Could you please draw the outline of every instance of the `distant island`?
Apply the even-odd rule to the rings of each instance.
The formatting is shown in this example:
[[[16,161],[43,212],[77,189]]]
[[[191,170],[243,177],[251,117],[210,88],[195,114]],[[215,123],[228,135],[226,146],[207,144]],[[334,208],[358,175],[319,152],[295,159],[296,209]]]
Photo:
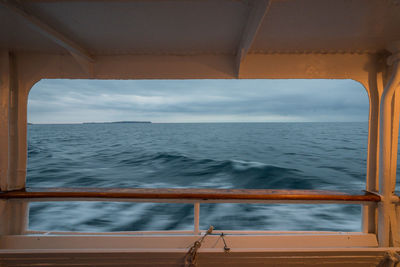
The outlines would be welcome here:
[[[123,124],[141,123],[153,123],[150,121],[116,121],[114,122],[83,122],[83,124],[121,124],[125,123]]]

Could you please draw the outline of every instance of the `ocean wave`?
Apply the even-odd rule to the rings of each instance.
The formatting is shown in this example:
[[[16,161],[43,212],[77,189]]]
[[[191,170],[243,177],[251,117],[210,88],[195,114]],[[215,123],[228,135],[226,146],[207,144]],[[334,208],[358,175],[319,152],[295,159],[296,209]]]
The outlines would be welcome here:
[[[312,184],[298,169],[282,167],[260,162],[240,160],[234,159],[220,160],[208,158],[197,158],[182,154],[165,152],[162,152],[151,155],[147,155],[142,158],[137,158],[120,160],[119,163],[123,164],[127,167],[140,163],[141,164],[145,163],[157,170],[152,172],[146,181],[150,184],[154,175],[163,175],[168,182],[172,183],[174,187],[180,187],[183,185],[195,187],[238,188],[255,188],[290,189],[299,188],[308,189],[313,188]],[[209,183],[211,179],[214,183]]]
[[[315,177],[307,177],[301,170],[279,166],[261,162],[236,159],[218,159],[195,157],[185,154],[174,152],[158,152],[154,153],[131,151],[127,150],[113,153],[113,157],[101,155],[92,158],[94,167],[85,166],[65,161],[54,164],[48,163],[40,168],[34,173],[30,172],[31,182],[41,183],[52,180],[56,177],[57,186],[80,187],[94,187],[98,186],[121,187],[150,187],[159,188],[161,183],[166,187],[182,188],[187,187],[213,188],[286,189],[311,189],[324,182]]]

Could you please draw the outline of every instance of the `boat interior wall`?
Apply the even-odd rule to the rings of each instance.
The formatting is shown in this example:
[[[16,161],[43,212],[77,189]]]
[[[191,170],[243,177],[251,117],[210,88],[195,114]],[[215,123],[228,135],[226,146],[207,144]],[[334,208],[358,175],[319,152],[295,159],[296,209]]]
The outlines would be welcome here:
[[[229,56],[233,58],[229,67],[223,69],[223,73],[233,78],[242,76],[242,65],[248,55],[291,54],[376,54],[383,53],[387,44],[400,38],[397,27],[400,23],[398,14],[400,7],[392,0],[349,1],[311,0],[306,1],[256,0],[181,1],[177,0],[159,1],[32,1],[0,0],[0,17],[2,21],[0,29],[0,49],[10,50],[14,52],[29,52],[55,54],[67,53],[75,59],[85,72],[92,74],[91,64],[102,56],[151,55],[149,61],[158,56],[173,55],[183,57],[197,55]],[[148,61],[144,57],[139,62]]]
[[[93,66],[92,74],[85,73],[73,57],[66,54],[49,54],[25,52],[18,52],[16,56],[19,74],[21,79],[31,86],[41,79],[235,79],[235,57],[224,55],[200,55],[184,56],[164,55],[160,56],[148,55],[98,56]],[[386,59],[380,55],[358,54],[283,54],[257,55],[249,54],[242,64],[240,78],[248,79],[353,79],[363,84],[368,91],[370,73],[377,73],[373,66]]]
[[[140,252],[140,245],[157,242],[157,253],[163,253],[164,260],[173,252],[182,253],[202,232],[198,227],[189,233],[179,234],[172,239],[146,235],[121,237],[109,236],[94,237],[85,243],[78,232],[72,235],[62,234],[47,237],[42,233],[26,233],[28,203],[33,197],[20,197],[30,192],[25,187],[27,151],[27,99],[31,87],[41,79],[314,79],[353,79],[364,85],[370,100],[366,190],[376,197],[363,204],[363,233],[310,233],[299,238],[297,233],[257,233],[257,238],[248,233],[232,234],[229,238],[254,242],[254,247],[242,248],[239,241],[233,251],[251,253],[263,253],[263,259],[272,259],[271,264],[284,255],[272,250],[271,244],[285,244],[287,250],[303,249],[303,259],[328,258],[338,264],[345,262],[341,256],[349,252],[359,262],[371,263],[385,256],[384,251],[400,251],[400,238],[399,227],[400,213],[399,198],[394,192],[396,173],[400,101],[400,41],[400,3],[395,0],[226,0],[206,1],[188,0],[125,0],[121,1],[99,0],[0,0],[0,248],[0,260],[11,262],[21,253],[29,260],[44,252],[49,258],[42,258],[40,264],[58,260],[66,255],[74,257],[82,251],[73,251],[73,246],[81,244],[88,253],[102,244],[109,252],[113,245],[130,243],[122,249],[134,248]],[[210,246],[203,251],[223,252],[222,246]],[[315,251],[315,246],[325,249],[334,249],[336,254]],[[77,198],[87,200],[91,192],[84,192]],[[258,255],[246,255],[247,259],[256,263]],[[312,255],[305,252],[310,243],[314,245]],[[90,262],[94,257],[81,254]],[[54,251],[48,244],[56,244]],[[74,200],[75,194],[66,197]],[[366,251],[354,250],[356,246]],[[201,198],[193,203],[199,205]]]
[[[249,52],[265,53],[291,51],[364,51],[375,52],[384,50],[387,43],[400,38],[397,26],[400,22],[398,15],[399,7],[395,0],[349,0],[310,0],[306,1],[288,0],[252,0],[182,1],[178,0],[156,1],[64,1],[30,0],[26,1],[2,0],[1,16],[4,23],[0,33],[8,38],[2,39],[1,48],[13,47],[20,50],[61,52],[62,48],[54,44],[52,38],[37,38],[38,27],[29,28],[39,21],[86,49],[93,55],[128,54],[160,54],[164,53],[181,54],[191,53],[204,54],[209,53],[236,54],[243,40],[254,40]]]

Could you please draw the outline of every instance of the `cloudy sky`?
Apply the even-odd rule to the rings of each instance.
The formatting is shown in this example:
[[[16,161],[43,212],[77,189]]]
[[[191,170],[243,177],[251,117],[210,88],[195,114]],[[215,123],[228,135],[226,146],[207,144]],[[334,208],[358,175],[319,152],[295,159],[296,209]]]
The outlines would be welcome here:
[[[155,122],[286,122],[341,121],[368,121],[368,99],[366,91],[359,83],[351,80],[136,80],[132,81],[78,80],[42,80],[35,85],[30,92],[28,106],[28,121],[34,123],[68,123],[137,120],[143,120]]]

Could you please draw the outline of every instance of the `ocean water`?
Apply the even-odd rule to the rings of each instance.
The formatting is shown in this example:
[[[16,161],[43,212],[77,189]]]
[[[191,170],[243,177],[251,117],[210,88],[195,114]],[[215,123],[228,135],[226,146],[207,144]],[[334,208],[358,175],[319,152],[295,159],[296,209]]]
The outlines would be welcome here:
[[[126,187],[155,188],[201,188],[300,189],[363,190],[365,186],[368,123],[247,123],[105,124],[28,125],[28,164],[27,187]],[[90,231],[185,230],[193,229],[193,204],[140,203],[124,202],[75,202],[36,202],[30,204],[29,229],[49,231]],[[297,230],[361,231],[361,207],[357,205],[319,204],[225,204],[202,204],[200,211],[200,227],[206,230],[210,224],[221,230]]]

